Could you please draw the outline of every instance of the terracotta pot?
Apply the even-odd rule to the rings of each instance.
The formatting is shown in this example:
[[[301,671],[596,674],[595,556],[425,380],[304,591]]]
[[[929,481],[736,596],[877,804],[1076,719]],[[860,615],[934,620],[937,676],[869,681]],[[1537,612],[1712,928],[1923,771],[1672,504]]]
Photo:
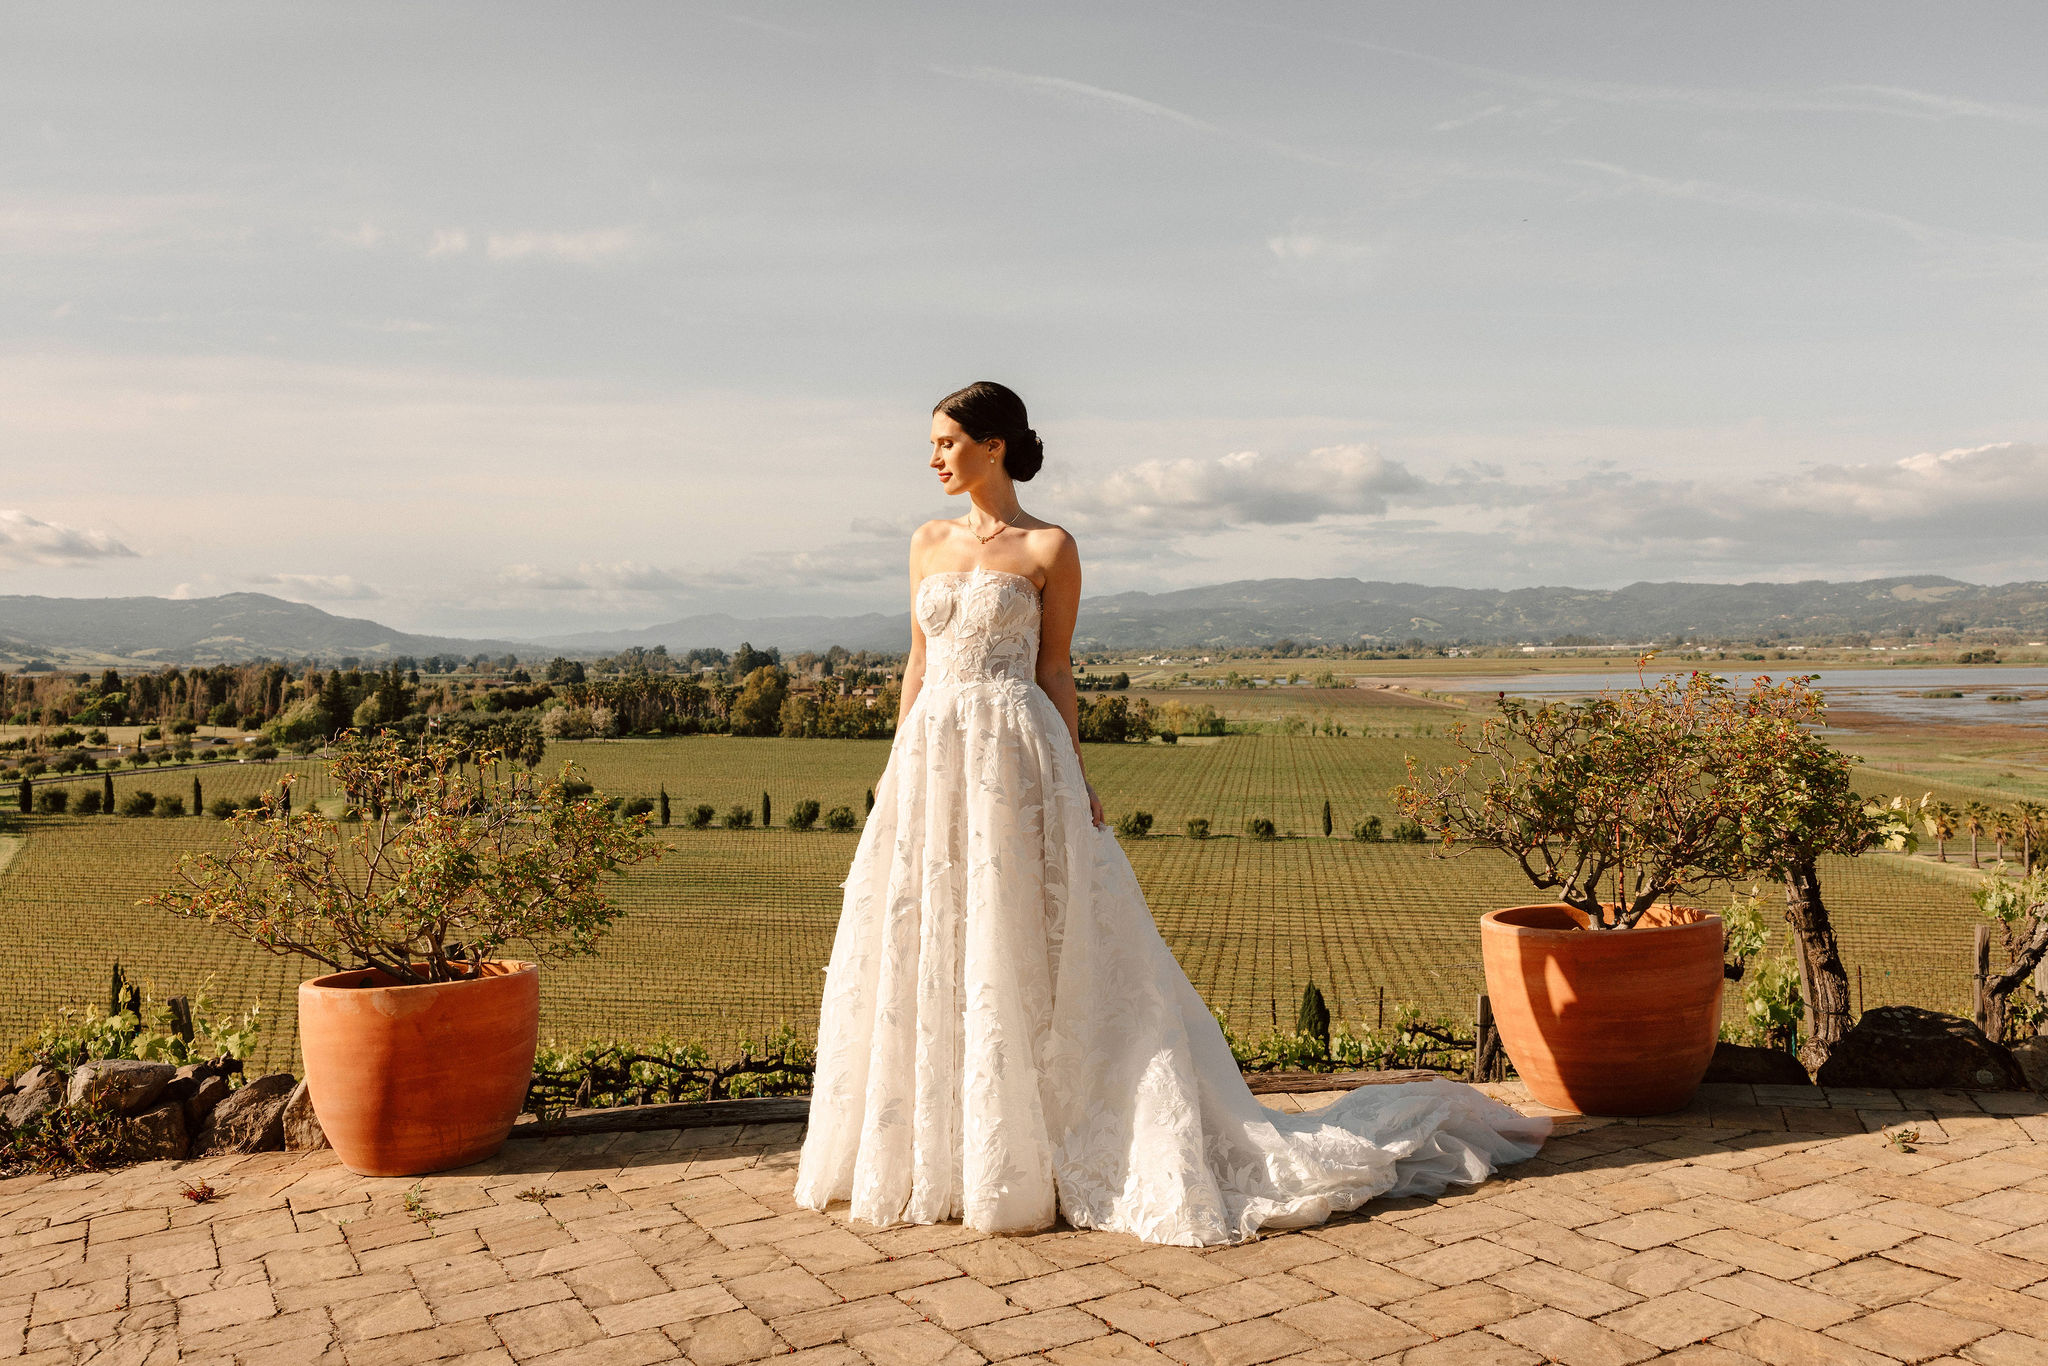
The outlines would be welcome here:
[[[1590,931],[1588,917],[1568,906],[1557,904],[1506,908],[1485,914],[1480,923],[1488,993],[1504,1047],[1534,1099],[1548,1106],[1590,1115],[1629,1116],[1667,1113],[1686,1108],[1712,1058],[1718,1034],[1723,983],[1723,924],[1711,914],[1684,923],[1642,924],[1627,930]]]
[[[450,983],[403,985],[382,970],[359,970],[322,976],[302,983],[298,993],[301,1048],[312,1106],[333,1149],[350,1171],[369,1176],[408,1176],[463,1166],[493,1155],[505,1141],[523,1105],[537,1048],[539,985],[538,964],[516,960],[484,961],[480,976]]]

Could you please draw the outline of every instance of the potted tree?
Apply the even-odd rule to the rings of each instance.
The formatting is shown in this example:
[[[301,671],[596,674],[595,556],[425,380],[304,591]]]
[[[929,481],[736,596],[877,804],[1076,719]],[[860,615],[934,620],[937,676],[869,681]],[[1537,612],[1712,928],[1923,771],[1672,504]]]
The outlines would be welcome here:
[[[1503,696],[1497,716],[1452,732],[1467,757],[1456,764],[1423,772],[1411,757],[1408,782],[1392,793],[1403,814],[1440,839],[1446,852],[1492,848],[1514,858],[1535,887],[1555,894],[1553,903],[1499,909],[1481,918],[1488,993],[1504,1046],[1533,1095],[1545,1104],[1595,1115],[1656,1114],[1684,1108],[1705,1072],[1718,1038],[1725,955],[1721,918],[1672,903],[1757,862],[1745,848],[1744,804],[1756,798],[1739,780],[1741,756],[1817,715],[1817,697],[1804,687],[1772,687],[1766,679],[1741,694],[1711,674],[1697,673],[1575,702],[1533,703]]]
[[[642,817],[620,821],[593,795],[576,795],[563,775],[547,781],[506,763],[496,750],[469,754],[458,740],[409,741],[388,734],[344,745],[330,761],[343,819],[289,805],[289,776],[256,809],[237,813],[226,850],[183,856],[177,886],[144,903],[224,927],[277,954],[299,954],[332,970],[299,987],[300,1033],[310,1100],[331,1145],[349,1169],[365,1175],[411,1175],[474,1163],[498,1150],[516,1120],[530,1079],[537,1044],[540,960],[589,954],[620,910],[601,887],[605,876],[659,854]]]

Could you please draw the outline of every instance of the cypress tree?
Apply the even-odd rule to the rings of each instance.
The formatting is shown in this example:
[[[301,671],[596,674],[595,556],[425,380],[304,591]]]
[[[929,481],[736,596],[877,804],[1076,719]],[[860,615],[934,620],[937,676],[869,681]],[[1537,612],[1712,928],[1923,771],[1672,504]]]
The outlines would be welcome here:
[[[31,779],[23,778],[20,783],[18,796],[19,808],[23,814],[30,814],[33,809],[33,784]]]
[[[113,815],[115,799],[111,772],[102,772],[102,800],[101,807],[103,814]]]
[[[772,825],[771,803],[769,793],[764,790],[761,800],[761,823],[764,830]]]
[[[670,824],[671,809],[670,798],[663,785],[660,790],[658,799],[659,821],[664,828]]]
[[[865,811],[870,814],[874,808],[875,802],[873,788],[867,789]]]
[[[196,816],[204,816],[203,790],[200,778],[196,774],[192,780],[192,813]]]
[[[1326,798],[1322,807],[1322,833],[1326,837],[1331,835],[1333,827],[1332,810],[1330,801]]]

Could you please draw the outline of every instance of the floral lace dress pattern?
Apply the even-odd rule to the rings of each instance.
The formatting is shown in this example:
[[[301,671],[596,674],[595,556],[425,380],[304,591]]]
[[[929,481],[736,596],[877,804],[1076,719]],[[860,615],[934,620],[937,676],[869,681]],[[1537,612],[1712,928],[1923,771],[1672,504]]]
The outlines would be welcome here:
[[[925,681],[897,734],[850,868],[822,1000],[815,1085],[794,1193],[810,1209],[849,1199],[851,1217],[880,1226],[957,1219],[986,1232],[1035,1232],[1055,1219],[1184,1246],[1238,1241],[1263,1228],[1311,1225],[1381,1194],[1434,1194],[1535,1154],[1549,1127],[1448,1081],[1362,1088],[1314,1115],[1269,1111],[1248,1090],[1216,1022],[1159,935],[1126,856],[1112,833],[1092,824],[1083,777],[1059,710],[1036,682],[1040,601],[1027,578],[979,569],[925,576],[914,604],[928,643]]]

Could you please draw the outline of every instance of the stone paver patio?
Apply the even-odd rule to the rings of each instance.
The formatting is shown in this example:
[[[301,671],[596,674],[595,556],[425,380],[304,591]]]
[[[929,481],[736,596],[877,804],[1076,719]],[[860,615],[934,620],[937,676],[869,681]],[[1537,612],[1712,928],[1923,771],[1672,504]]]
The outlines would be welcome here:
[[[516,1140],[488,1164],[414,1181],[355,1178],[325,1152],[155,1163],[111,1173],[0,1182],[0,1354],[28,1363],[519,1363],[784,1362],[804,1366],[966,1366],[985,1361],[1253,1366],[1262,1362],[1535,1363],[1616,1366],[1657,1358],[1700,1364],[1971,1361],[1982,1366],[2048,1366],[2048,1105],[2041,1096],[1713,1086],[1686,1113],[1640,1122],[1567,1119],[1540,1158],[1436,1201],[1379,1201],[1327,1225],[1207,1251],[1149,1246],[1129,1237],[1062,1229],[1026,1237],[988,1237],[951,1225],[873,1231],[794,1206],[789,1194],[802,1126],[779,1124]],[[1312,1109],[1329,1096],[1269,1097],[1275,1107]],[[195,1204],[180,1189],[209,1182],[218,1198]],[[1487,1089],[1531,1109],[1514,1085]]]

